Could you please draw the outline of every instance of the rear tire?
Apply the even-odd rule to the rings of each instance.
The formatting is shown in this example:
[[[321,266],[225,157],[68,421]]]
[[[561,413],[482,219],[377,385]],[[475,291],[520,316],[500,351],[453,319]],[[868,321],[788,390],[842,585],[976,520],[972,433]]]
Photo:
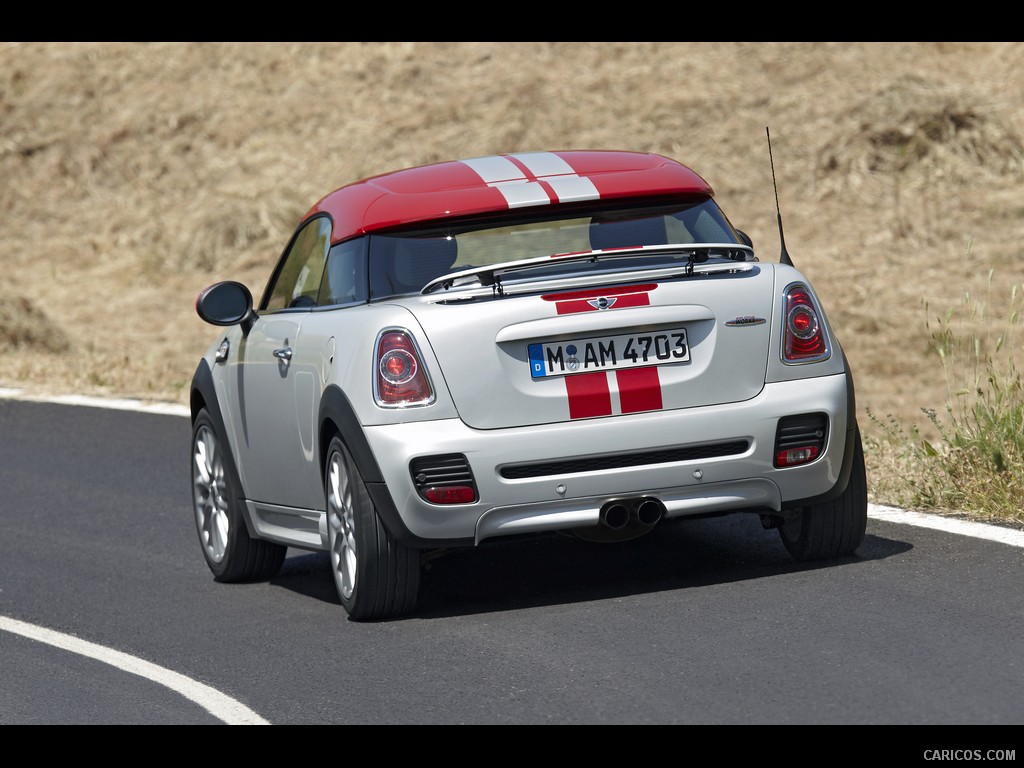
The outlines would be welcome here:
[[[217,582],[242,582],[268,579],[278,573],[284,561],[287,548],[278,544],[253,538],[249,535],[241,509],[242,501],[238,483],[225,462],[225,454],[215,426],[206,409],[201,409],[193,424],[191,468],[195,522],[204,557]]]
[[[861,544],[865,535],[867,516],[867,488],[865,464],[860,433],[858,428],[855,434],[853,463],[847,487],[842,494],[832,500],[803,508],[799,515],[783,524],[779,529],[783,543],[790,554],[796,561],[808,561],[834,558],[853,554]]]
[[[329,446],[325,468],[325,492],[331,569],[341,603],[351,619],[358,621],[387,619],[407,613],[415,607],[420,580],[420,552],[396,541],[388,532],[377,513],[351,455],[339,438],[335,437]]]

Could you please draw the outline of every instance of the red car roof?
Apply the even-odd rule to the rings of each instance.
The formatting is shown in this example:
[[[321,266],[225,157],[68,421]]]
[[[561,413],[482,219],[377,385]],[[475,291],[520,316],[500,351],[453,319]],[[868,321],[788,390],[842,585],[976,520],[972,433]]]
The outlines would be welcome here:
[[[334,219],[332,239],[335,243],[356,235],[413,224],[545,205],[669,195],[714,195],[707,182],[687,166],[664,156],[649,153],[604,150],[517,153],[438,163],[391,172],[346,185],[322,198],[303,218],[326,212]]]

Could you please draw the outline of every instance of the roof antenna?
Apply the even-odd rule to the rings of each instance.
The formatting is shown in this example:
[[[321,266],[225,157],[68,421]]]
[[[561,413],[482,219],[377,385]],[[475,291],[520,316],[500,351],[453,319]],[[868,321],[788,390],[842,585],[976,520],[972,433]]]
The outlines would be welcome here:
[[[793,267],[793,263],[786,248],[784,237],[781,213],[781,209],[779,205],[778,192],[771,146],[770,131],[766,125],[766,132],[773,179],[773,188],[774,188],[781,248],[780,263]]]

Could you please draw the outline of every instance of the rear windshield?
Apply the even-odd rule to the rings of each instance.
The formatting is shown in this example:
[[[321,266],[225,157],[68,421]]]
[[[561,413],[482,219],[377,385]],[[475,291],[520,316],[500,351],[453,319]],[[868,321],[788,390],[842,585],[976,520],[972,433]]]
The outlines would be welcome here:
[[[560,218],[536,218],[487,224],[448,224],[445,228],[385,235],[375,234],[369,237],[369,278],[372,299],[417,292],[433,279],[460,270],[545,256],[648,245],[691,245],[697,243],[738,244],[742,240],[713,199],[704,199],[699,202],[655,207],[606,210]],[[667,254],[646,256],[632,263],[638,267],[673,258]],[[571,271],[600,267],[577,263],[556,268]]]

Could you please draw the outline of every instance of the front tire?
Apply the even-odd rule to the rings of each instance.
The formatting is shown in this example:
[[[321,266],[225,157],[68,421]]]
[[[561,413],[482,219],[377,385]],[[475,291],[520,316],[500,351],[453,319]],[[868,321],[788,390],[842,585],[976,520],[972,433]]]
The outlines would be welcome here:
[[[351,619],[359,621],[391,618],[411,611],[416,604],[420,574],[420,554],[418,550],[405,546],[393,539],[379,517],[351,455],[339,438],[335,437],[329,446],[325,469],[325,492],[331,569],[341,603]]]
[[[287,547],[250,537],[241,510],[242,501],[237,482],[225,462],[226,455],[214,424],[206,409],[201,409],[193,424],[191,467],[195,523],[204,557],[217,582],[242,582],[268,579],[278,573],[283,563]]]
[[[803,508],[799,515],[783,524],[779,529],[784,546],[796,561],[810,561],[852,555],[861,544],[865,536],[867,516],[867,488],[865,464],[860,433],[858,428],[855,433],[853,463],[851,473],[846,489],[837,497],[829,501]]]

